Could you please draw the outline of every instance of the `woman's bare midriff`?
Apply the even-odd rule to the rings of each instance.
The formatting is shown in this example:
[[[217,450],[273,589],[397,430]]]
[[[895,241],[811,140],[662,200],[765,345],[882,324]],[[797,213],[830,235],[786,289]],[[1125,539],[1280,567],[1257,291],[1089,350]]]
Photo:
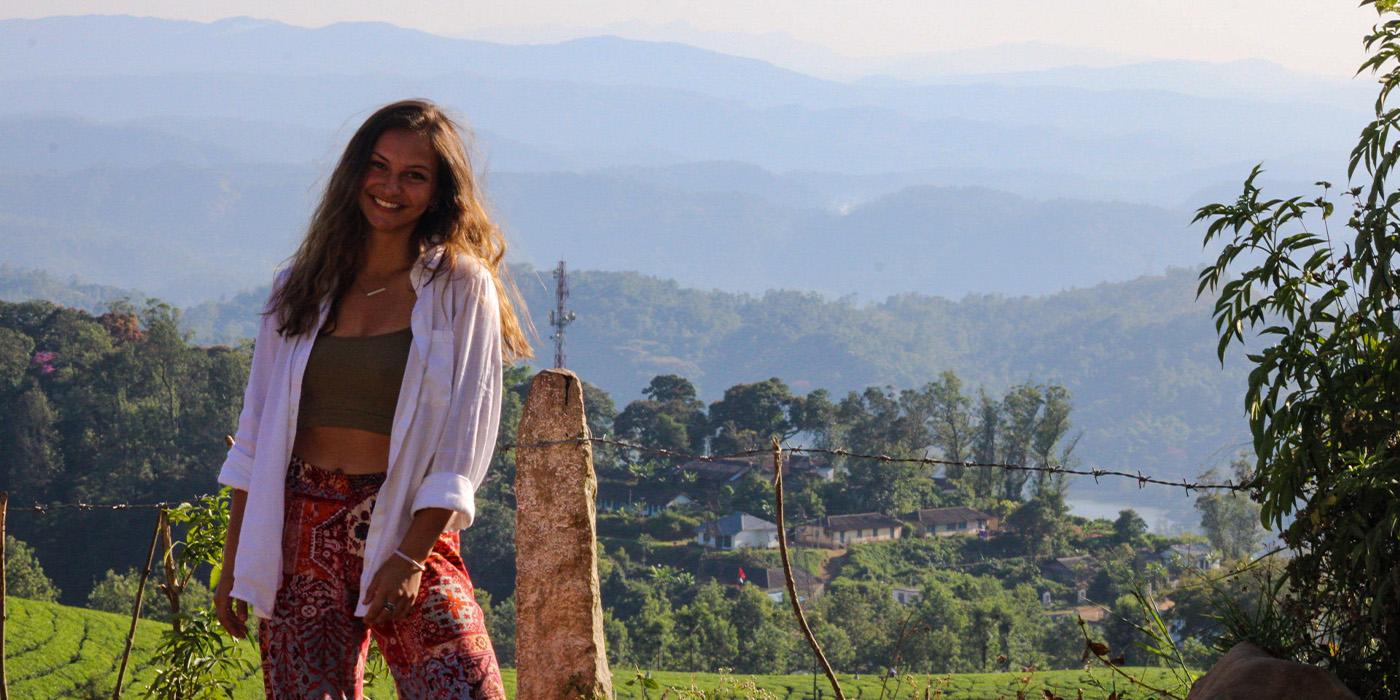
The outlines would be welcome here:
[[[293,448],[293,453],[311,464],[330,470],[337,470],[347,474],[370,474],[383,473],[387,471],[390,436],[358,429],[332,426],[316,426],[298,429]]]

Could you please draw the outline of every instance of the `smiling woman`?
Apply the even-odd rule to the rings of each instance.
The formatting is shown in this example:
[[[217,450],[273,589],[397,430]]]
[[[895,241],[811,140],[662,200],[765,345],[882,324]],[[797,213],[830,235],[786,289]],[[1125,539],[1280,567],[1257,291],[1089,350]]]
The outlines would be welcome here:
[[[360,698],[366,648],[372,635],[390,666],[401,697],[504,698],[498,666],[462,557],[458,532],[475,518],[474,494],[491,459],[499,417],[503,361],[529,355],[503,266],[505,239],[484,213],[458,129],[435,105],[416,99],[388,105],[371,116],[349,142],[297,253],[277,279],[263,317],[236,437],[218,480],[235,489],[221,577],[214,596],[220,621],[234,636],[245,636],[248,607],[261,619],[259,639],[268,698]]]
[[[383,133],[376,142],[361,188],[360,206],[369,228],[378,234],[404,238],[432,204],[437,172],[437,159],[429,139],[423,134],[403,129],[396,129]]]

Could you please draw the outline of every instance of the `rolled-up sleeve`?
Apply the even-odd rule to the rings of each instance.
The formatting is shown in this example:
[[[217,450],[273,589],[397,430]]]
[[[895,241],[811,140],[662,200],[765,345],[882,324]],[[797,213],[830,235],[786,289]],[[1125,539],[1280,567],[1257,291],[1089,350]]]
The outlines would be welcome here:
[[[261,318],[260,329],[255,341],[249,376],[233,444],[230,448],[217,478],[218,483],[246,491],[249,486],[256,447],[259,427],[270,381],[275,369],[275,359],[280,338],[276,330],[277,325],[276,314],[264,313]]]
[[[466,276],[453,323],[453,356],[451,388],[444,427],[427,473],[415,492],[411,512],[427,508],[445,508],[455,512],[447,526],[452,530],[468,527],[475,518],[474,491],[483,481],[493,455],[499,423],[503,380],[502,342],[498,295],[491,273],[481,264],[471,264],[459,273]]]

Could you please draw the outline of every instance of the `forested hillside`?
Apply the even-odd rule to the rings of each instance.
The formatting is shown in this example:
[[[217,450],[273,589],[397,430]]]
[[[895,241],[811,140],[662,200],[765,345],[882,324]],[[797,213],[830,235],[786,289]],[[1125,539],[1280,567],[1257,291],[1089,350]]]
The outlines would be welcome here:
[[[799,392],[822,388],[837,396],[872,385],[911,388],[952,370],[972,386],[998,392],[1021,381],[1052,381],[1066,386],[1076,405],[1075,430],[1084,432],[1077,454],[1087,462],[1138,468],[1173,478],[1194,477],[1207,467],[1226,464],[1247,438],[1238,397],[1246,381],[1240,364],[1229,360],[1223,370],[1217,360],[1209,304],[1195,301],[1196,273],[1181,268],[1162,275],[1039,297],[970,296],[957,301],[908,293],[871,304],[788,291],[772,291],[760,296],[684,288],[676,282],[633,273],[572,271],[570,306],[579,317],[568,329],[568,362],[581,376],[619,398],[637,397],[652,375],[677,374],[694,381],[702,398],[712,400],[730,385],[780,376]],[[267,295],[264,289],[188,309],[183,322],[202,342],[230,342],[253,335],[255,313]],[[514,276],[538,324],[546,323],[554,283],[547,272],[517,266]],[[1103,487],[1130,499],[1137,489],[1118,485]],[[553,354],[544,346],[539,355],[547,361]]]
[[[640,493],[655,489],[684,491],[688,500],[647,513],[635,503],[600,505],[601,576],[609,653],[616,664],[675,670],[730,668],[746,674],[805,671],[808,657],[782,606],[770,604],[782,592],[772,581],[779,564],[770,550],[721,551],[695,541],[706,523],[736,512],[772,518],[771,487],[760,465],[716,482],[668,453],[754,449],[775,435],[856,453],[1051,467],[1071,462],[1077,453],[1074,398],[1058,383],[1027,378],[1001,391],[975,391],[950,372],[941,372],[904,391],[873,385],[839,396],[820,388],[796,389],[777,377],[729,386],[716,402],[701,401],[692,382],[671,373],[650,378],[641,398],[622,405],[596,386],[586,386],[585,399],[594,434],[619,436],[648,449],[599,447],[594,460],[605,488]],[[1075,667],[1082,647],[1071,612],[1091,600],[1122,615],[1138,615],[1127,595],[1137,584],[1174,585],[1192,575],[1191,566],[1169,558],[1184,538],[1149,535],[1144,520],[1126,509],[1114,522],[1073,517],[1067,510],[1063,477],[988,469],[936,468],[852,457],[821,457],[821,469],[792,467],[788,527],[827,527],[840,516],[871,519],[906,530],[850,543],[807,543],[799,560],[813,624],[840,668],[878,673],[896,656],[918,673],[1004,670],[1010,666]],[[250,353],[248,344],[199,346],[184,341],[175,310],[153,301],[139,311],[120,301],[102,316],[38,301],[0,304],[0,484],[15,504],[114,504],[185,500],[214,490],[226,433],[233,430]],[[106,569],[121,570],[142,560],[154,511],[52,509],[11,513],[14,536],[30,544],[68,602],[122,609],[117,592],[91,593]],[[464,534],[463,551],[481,592],[502,662],[514,659],[514,442],[530,368],[509,368],[501,429],[492,470],[478,492],[478,522]],[[941,537],[923,527],[925,509],[966,509],[1002,523]],[[1128,650],[1125,632],[1108,623],[1095,631],[1138,664],[1152,659]],[[1056,557],[1083,562],[1083,570],[1065,577],[1054,570]],[[900,623],[915,614],[922,632],[901,642]],[[1199,607],[1187,607],[1182,618],[1208,632]],[[1207,661],[1211,652],[1200,639],[1191,647],[1192,663]],[[1258,539],[1247,533],[1239,548],[1248,553]]]
[[[694,382],[702,399],[715,400],[727,386],[777,376],[801,393],[822,387],[836,397],[869,386],[915,387],[945,371],[954,371],[971,387],[997,392],[1022,381],[1053,381],[1068,388],[1076,406],[1074,431],[1084,431],[1076,454],[1084,463],[1141,469],[1173,478],[1192,478],[1209,467],[1225,465],[1247,440],[1238,395],[1245,383],[1241,365],[1229,357],[1223,370],[1215,358],[1209,306],[1194,299],[1195,273],[1175,269],[1166,274],[1041,297],[970,296],[958,301],[907,293],[870,305],[808,293],[773,291],[760,296],[690,289],[671,281],[632,273],[572,271],[570,306],[580,317],[568,330],[568,366],[621,401],[636,397],[655,374],[678,374]],[[196,342],[235,345],[253,335],[257,311],[267,294],[264,287],[186,309],[178,323]],[[0,269],[0,299],[54,298],[101,314],[111,301],[140,293],[58,279],[40,272]],[[1146,495],[1128,484],[1105,484],[1094,488],[1093,498],[1164,506],[1190,518],[1190,501],[1179,494]],[[549,273],[517,265],[513,274],[538,323],[543,324],[553,303]],[[549,359],[548,328],[541,326],[540,358]]]

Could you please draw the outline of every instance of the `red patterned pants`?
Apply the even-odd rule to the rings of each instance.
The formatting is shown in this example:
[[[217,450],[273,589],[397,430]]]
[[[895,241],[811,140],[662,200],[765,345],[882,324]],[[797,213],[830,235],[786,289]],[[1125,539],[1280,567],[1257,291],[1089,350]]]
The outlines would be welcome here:
[[[370,629],[355,615],[369,518],[383,475],[346,475],[324,470],[293,456],[287,476],[287,504],[283,538],[283,577],[271,618],[260,621],[259,636],[266,693],[268,700],[337,700],[362,698],[363,672],[371,632],[394,678],[399,697],[405,700],[505,700],[498,664],[462,558],[457,531],[444,532],[432,549],[412,611],[407,617]]]

